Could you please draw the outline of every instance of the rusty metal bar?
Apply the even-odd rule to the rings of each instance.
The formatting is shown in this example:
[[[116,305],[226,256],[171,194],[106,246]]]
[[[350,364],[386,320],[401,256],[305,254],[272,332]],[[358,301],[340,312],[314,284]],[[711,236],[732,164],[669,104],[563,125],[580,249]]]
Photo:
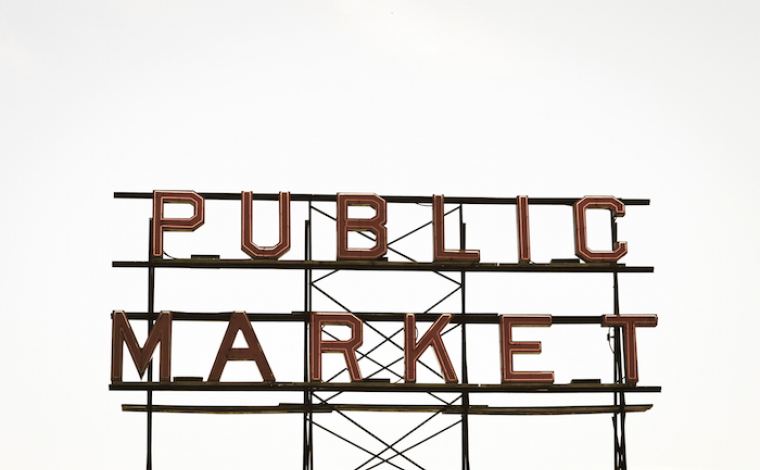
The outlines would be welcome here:
[[[297,311],[290,313],[246,313],[251,322],[298,322],[309,321],[309,314]],[[219,321],[228,322],[234,312],[180,312],[172,311],[172,321]],[[499,324],[499,313],[468,313],[466,317],[456,314],[452,317],[451,324],[467,323],[472,324]],[[364,321],[377,321],[384,322],[393,321],[402,322],[404,314],[413,312],[357,312],[353,311],[352,314]],[[567,324],[588,324],[601,325],[603,315],[595,316],[552,316],[552,325]],[[415,313],[417,322],[434,322],[442,313]],[[148,320],[149,314],[145,312],[127,312],[126,315],[129,320]]]
[[[237,269],[321,269],[328,270],[341,269],[345,270],[406,271],[505,272],[569,273],[593,273],[622,272],[653,273],[655,268],[648,266],[627,266],[623,264],[597,263],[577,263],[565,262],[522,264],[510,263],[477,263],[473,264],[449,262],[421,262],[417,263],[407,262],[361,260],[322,261],[306,260],[234,259],[199,258],[179,259],[155,259],[152,264],[157,268]],[[112,261],[112,267],[121,268],[142,268],[149,267],[149,261]]]
[[[378,404],[372,405],[344,404],[331,404],[305,405],[297,403],[265,406],[203,405],[153,405],[153,413],[202,414],[275,414],[304,413],[308,412],[317,413],[330,413],[335,411],[354,412],[392,412],[433,413],[458,415],[463,413],[464,406],[460,405],[402,405],[398,404],[390,405]],[[470,405],[468,413],[472,415],[508,415],[512,416],[531,415],[577,415],[618,413],[621,407],[608,405],[562,406],[513,407],[493,407],[485,405]],[[122,412],[147,412],[147,406],[135,404],[122,404]],[[644,412],[649,410],[654,406],[650,404],[625,405],[626,412]]]
[[[613,404],[618,410],[613,414],[614,437],[615,465],[616,470],[627,470],[625,442],[625,414],[626,410],[624,393],[622,390],[614,393]],[[614,378],[616,383],[623,384],[624,371],[623,371],[621,327],[614,327],[615,336],[614,359]],[[615,315],[620,315],[619,288],[618,273],[613,271],[613,310]],[[617,225],[615,215],[610,211],[611,245],[614,247],[617,241]]]
[[[467,197],[460,197],[446,196],[446,202],[453,204],[502,204],[513,205],[517,204],[517,198]],[[379,196],[389,203],[423,203],[432,204],[433,196],[399,196],[387,195]],[[530,197],[530,205],[566,205],[570,206],[582,198],[578,197],[562,198],[538,198]],[[330,202],[336,202],[337,194],[322,195],[318,194],[291,194],[291,201]],[[208,200],[241,200],[241,193],[199,192],[201,196]],[[114,192],[114,199],[153,199],[153,192]],[[269,201],[278,201],[279,193],[252,193],[252,200]],[[650,205],[650,199],[617,198],[626,205]]]
[[[467,352],[466,331],[466,271],[460,271],[461,323],[461,357],[462,379],[462,384],[468,384]],[[461,415],[462,427],[461,446],[462,470],[469,470],[470,466],[469,459],[469,417],[468,415],[470,406],[469,393],[465,391],[461,394],[462,404]],[[463,208],[460,203],[459,208],[460,244],[460,250],[466,250],[466,227],[463,217]]]
[[[631,386],[622,384],[581,383],[559,384],[454,384],[439,383],[433,384],[373,382],[375,381],[336,383],[314,382],[243,382],[169,381],[163,382],[114,382],[109,386],[109,390],[120,391],[150,390],[157,391],[256,391],[299,392],[303,391],[320,392],[338,391],[353,392],[408,392],[461,393],[465,391],[472,393],[608,393],[624,391],[628,393],[660,393],[661,386]]]
[[[483,415],[575,415],[598,414],[616,413],[620,411],[620,407],[607,405],[593,405],[589,406],[558,406],[536,407],[487,407],[471,406],[468,414]],[[629,405],[625,406],[625,412],[645,412],[652,408],[653,404],[643,404],[641,405]],[[444,411],[444,415],[450,412]]]
[[[299,321],[303,321],[303,379],[306,383],[309,379],[309,362],[308,358],[309,344],[309,324],[310,300],[310,281],[309,277],[310,271],[304,269],[304,314],[300,316]],[[304,408],[303,415],[302,458],[303,462],[303,470],[308,470],[309,466],[310,435],[309,432],[311,413],[311,391],[304,391],[303,396],[303,404]],[[305,241],[310,239],[310,220],[305,220],[304,225],[305,233],[304,237]],[[304,250],[304,259],[310,259],[309,247],[308,243],[305,243]]]
[[[308,470],[312,470],[314,466],[314,427],[313,414],[310,409],[307,414],[308,418],[308,461],[307,459]],[[307,260],[311,260],[313,255],[313,248],[312,244],[313,234],[313,226],[312,217],[314,209],[312,199],[308,198],[308,236],[306,240]],[[306,279],[308,292],[308,306],[305,313],[310,317],[313,307],[313,271],[310,269],[305,270],[307,275]],[[309,408],[313,406],[313,400],[315,396],[312,390],[307,391]],[[304,350],[308,356],[309,349]],[[307,344],[311,340],[307,338]],[[311,328],[310,323],[307,328]]]
[[[149,262],[148,275],[148,310],[147,314],[148,326],[148,335],[150,336],[154,323],[155,307],[155,268],[153,264],[154,257],[152,256],[153,234],[153,219],[149,219],[149,232],[148,255]],[[153,391],[148,389],[146,402],[147,416],[147,425],[146,470],[152,470],[152,423],[153,401]],[[153,359],[151,358],[149,362],[147,373],[147,381],[152,383],[153,377]]]

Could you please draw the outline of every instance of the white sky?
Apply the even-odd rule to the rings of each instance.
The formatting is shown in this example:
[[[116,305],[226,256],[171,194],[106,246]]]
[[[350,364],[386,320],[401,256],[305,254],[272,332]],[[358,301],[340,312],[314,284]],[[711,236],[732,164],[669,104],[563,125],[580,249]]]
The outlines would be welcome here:
[[[663,385],[662,395],[637,398],[656,407],[629,419],[629,466],[638,469],[747,468],[756,460],[757,332],[755,293],[758,221],[744,205],[753,200],[758,168],[760,109],[760,8],[756,2],[677,1],[639,2],[384,1],[240,2],[166,1],[4,1],[0,3],[0,170],[5,228],[0,234],[4,253],[0,330],[3,383],[0,404],[0,461],[5,468],[140,468],[144,463],[144,416],[120,412],[120,403],[140,403],[145,395],[108,391],[111,309],[144,310],[146,273],[111,269],[112,259],[145,259],[149,204],[112,199],[113,191],[179,190],[317,193],[372,192],[377,194],[564,197],[601,194],[652,199],[650,207],[632,208],[620,222],[622,239],[629,241],[628,265],[655,265],[656,273],[622,275],[622,313],[658,313],[661,325],[641,333],[641,383]],[[300,430],[300,417],[205,417],[161,416],[156,419],[156,469],[218,461],[233,468],[258,462],[271,468],[299,461],[300,448],[274,442]],[[493,419],[481,425],[478,469],[520,461],[522,467],[609,468],[612,456],[610,418],[563,417],[558,421]],[[164,299],[161,308],[231,310],[230,297],[197,294],[205,283],[196,279],[197,287]],[[238,206],[231,204],[229,222],[210,223],[184,240],[192,253],[214,251],[214,231],[235,239]],[[514,288],[508,298],[484,307],[502,313],[543,309],[542,293]],[[477,212],[467,212],[472,248],[484,248],[494,241],[478,237]],[[571,379],[548,351],[537,365]],[[241,279],[209,278],[207,286],[235,291]],[[543,344],[572,347],[574,336],[560,330]],[[568,256],[569,231],[555,252],[548,241],[545,258]],[[264,303],[249,300],[249,311],[274,309],[279,292]],[[493,256],[515,256],[514,249],[495,246]],[[609,313],[609,296],[591,314]],[[533,467],[522,461],[536,452],[543,458]],[[344,449],[325,437],[322,449]],[[212,356],[218,342],[203,340]],[[562,441],[578,439],[580,451]],[[554,230],[550,213],[542,226]],[[544,445],[558,446],[549,456]]]

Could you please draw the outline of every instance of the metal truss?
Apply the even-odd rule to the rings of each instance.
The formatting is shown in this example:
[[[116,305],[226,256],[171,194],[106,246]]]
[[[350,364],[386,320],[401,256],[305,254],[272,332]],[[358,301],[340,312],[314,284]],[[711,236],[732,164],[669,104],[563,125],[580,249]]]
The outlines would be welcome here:
[[[390,460],[398,458],[402,459],[420,470],[426,470],[423,466],[409,457],[408,452],[458,425],[461,425],[462,439],[462,468],[469,470],[469,451],[468,424],[469,392],[463,392],[452,401],[448,401],[431,391],[425,393],[442,403],[445,408],[441,408],[404,433],[393,442],[389,443],[379,437],[343,411],[336,409],[337,414],[382,445],[380,452],[373,452],[358,444],[350,438],[342,435],[315,421],[313,412],[307,411],[304,415],[304,470],[313,470],[314,426],[368,454],[369,458],[356,466],[354,470],[369,470],[385,464],[403,470],[403,468]],[[405,377],[389,367],[404,360],[404,346],[393,338],[404,331],[403,326],[388,336],[367,320],[363,324],[383,338],[380,342],[365,353],[357,351],[359,361],[366,360],[381,368],[364,378],[371,381],[380,372],[387,371],[396,376],[398,381],[403,381]],[[415,443],[399,449],[399,444],[421,429],[427,428],[433,419],[442,414],[444,409],[450,409],[458,400],[461,404],[460,409],[461,419],[438,431],[419,439]],[[313,281],[311,268],[308,272],[305,312],[309,315],[312,311],[312,298],[314,291],[324,296],[346,312],[352,313],[352,310],[317,285],[318,282],[336,273],[340,269],[334,269]],[[457,292],[461,293],[461,315],[465,314],[465,272],[461,272],[459,282],[438,271],[432,271],[437,275],[453,283],[456,287],[423,312],[427,314]],[[385,344],[390,344],[400,351],[400,356],[389,363],[382,364],[369,355]],[[462,321],[442,332],[442,336],[458,328],[461,332],[462,350],[462,383],[467,385],[466,338],[466,323]],[[309,218],[306,223],[306,234],[307,244],[305,260],[311,260],[311,220],[314,212],[336,222],[337,218],[309,203]],[[396,243],[432,224],[432,220],[415,228],[387,243],[388,250],[413,263],[419,262],[391,245]],[[460,237],[461,250],[465,247],[463,213],[461,204],[445,213],[445,216],[459,211]],[[323,399],[314,392],[308,392],[311,396],[307,398],[306,403],[313,404],[315,398],[322,405],[327,405],[344,392],[340,391]],[[441,379],[444,375],[420,359],[419,364]],[[329,383],[348,370],[346,367],[325,381]],[[375,242],[374,237],[363,232],[357,234]],[[322,333],[336,340],[335,336],[323,329]],[[308,344],[305,343],[304,355],[308,355]],[[406,411],[412,410],[407,406],[397,408]],[[388,451],[393,454],[389,457],[381,456]]]

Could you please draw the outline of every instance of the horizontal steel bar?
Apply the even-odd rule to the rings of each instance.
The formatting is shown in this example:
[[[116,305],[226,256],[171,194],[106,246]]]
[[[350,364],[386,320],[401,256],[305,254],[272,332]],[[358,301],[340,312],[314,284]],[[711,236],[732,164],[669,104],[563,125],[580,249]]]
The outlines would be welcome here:
[[[190,259],[157,259],[151,262],[145,261],[113,261],[112,267],[145,268],[152,266],[159,268],[189,268],[212,269],[226,268],[241,269],[327,269],[386,271],[445,271],[468,272],[509,272],[572,273],[642,272],[649,273],[654,272],[654,267],[630,267],[623,264],[595,263],[551,263],[517,264],[479,263],[475,264],[434,262],[430,263],[421,263],[378,261],[319,261],[285,260],[220,259],[192,258]]]
[[[299,322],[310,321],[310,316],[301,312],[294,312],[290,313],[246,313],[250,321],[269,322]],[[182,312],[172,311],[172,319],[179,321],[228,321],[234,312]],[[455,324],[459,323],[486,324],[498,323],[501,315],[497,313],[451,313],[453,317],[450,323]],[[350,312],[363,321],[404,321],[404,314],[415,312]],[[603,315],[595,316],[552,316],[552,324],[601,324]],[[417,322],[431,322],[438,319],[441,313],[429,314],[415,313]],[[148,320],[151,315],[145,312],[126,312],[127,318],[131,320]]]
[[[558,406],[536,407],[485,407],[471,406],[468,410],[468,414],[473,415],[574,415],[597,414],[614,414],[619,413],[624,410],[626,412],[645,412],[652,408],[653,404],[645,404],[643,405],[627,405],[623,407],[611,405],[597,406]],[[453,412],[447,411],[442,411],[445,415]]]
[[[223,405],[217,406],[213,405],[207,406],[165,405],[154,405],[152,407],[152,412],[167,413],[196,414],[285,414],[310,412],[317,413],[329,413],[334,411],[326,406],[297,404],[283,404],[271,406],[233,406]],[[147,412],[147,405],[122,404],[122,411],[127,412]]]
[[[516,197],[506,198],[482,197],[466,197],[446,196],[444,202],[454,204],[516,204]],[[298,194],[292,193],[290,201],[335,202],[337,198],[337,194]],[[531,205],[572,205],[581,198],[577,197],[563,198],[543,198],[537,197],[528,199]],[[432,196],[379,196],[390,203],[432,203]],[[241,193],[200,192],[200,195],[209,200],[241,200]],[[121,199],[153,199],[153,192],[114,192],[114,198]],[[259,200],[278,201],[278,193],[252,193],[252,200]],[[619,198],[625,205],[650,205],[650,199],[639,199]]]
[[[184,405],[152,405],[152,412],[190,414],[281,414],[310,412],[315,413],[330,413],[334,411],[363,412],[405,412],[459,414],[463,413],[463,407],[459,405],[444,406],[440,405],[396,405],[374,404],[334,404],[326,405],[280,404],[272,406],[239,406],[217,405],[190,406]],[[591,414],[644,412],[652,408],[651,404],[640,405],[612,406],[608,405],[598,406],[554,406],[532,407],[493,407],[482,405],[472,405],[468,407],[468,414],[473,415],[570,415]],[[147,405],[122,404],[122,411],[129,412],[147,412]]]
[[[480,393],[596,393],[619,392],[661,392],[661,386],[631,386],[616,384],[529,384],[435,384],[368,382],[333,383],[317,382],[206,382],[196,381],[176,382],[114,382],[109,386],[109,390],[120,391],[136,390],[171,391],[275,391],[279,392],[298,391],[389,392],[418,392],[459,393],[463,392]]]

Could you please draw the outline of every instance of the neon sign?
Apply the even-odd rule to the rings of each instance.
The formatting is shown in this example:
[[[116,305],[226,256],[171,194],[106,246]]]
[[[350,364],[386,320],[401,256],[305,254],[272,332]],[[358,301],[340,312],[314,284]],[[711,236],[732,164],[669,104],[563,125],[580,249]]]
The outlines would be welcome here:
[[[111,390],[147,390],[148,405],[123,405],[126,411],[209,413],[304,413],[304,423],[314,423],[313,413],[325,411],[396,411],[461,413],[463,430],[463,468],[468,468],[467,415],[612,413],[616,436],[616,460],[625,453],[623,425],[625,413],[648,410],[652,405],[626,405],[623,394],[633,392],[659,392],[661,387],[640,385],[636,334],[642,328],[656,328],[658,320],[655,314],[620,314],[617,291],[618,272],[654,272],[652,267],[627,266],[618,262],[628,254],[628,242],[617,240],[616,219],[625,216],[627,205],[648,205],[648,200],[595,196],[576,198],[464,198],[385,196],[367,193],[339,193],[335,195],[227,193],[197,193],[193,191],[155,191],[151,193],[116,193],[116,197],[153,199],[148,261],[115,261],[112,266],[149,269],[149,307],[147,312],[112,311]],[[170,310],[154,312],[155,270],[174,268],[293,269],[305,271],[304,310],[278,314],[247,313],[243,311],[198,314]],[[615,297],[613,314],[576,316],[511,314],[482,314],[465,312],[464,276],[471,272],[512,272],[613,273]],[[463,299],[460,313],[400,312],[325,311],[311,308],[312,272],[321,270],[338,271],[418,271],[459,273],[458,289]],[[590,324],[609,329],[615,364],[614,383],[602,383],[598,379],[556,384],[554,371],[524,370],[515,366],[515,355],[542,353],[541,341],[514,340],[514,329],[525,327],[550,327],[561,324]],[[223,259],[217,256],[165,257],[164,233],[177,231],[194,232],[204,225],[208,198],[240,202],[240,249],[245,258]],[[515,205],[517,262],[481,262],[481,250],[466,245],[462,213],[464,205]],[[173,321],[226,321],[226,328],[207,377],[177,377],[172,375]],[[577,259],[540,263],[532,261],[530,215],[531,205],[562,205],[572,207],[574,249]],[[225,407],[203,406],[169,406],[152,404],[153,391],[225,391],[229,390],[305,392],[303,404]],[[279,382],[276,363],[263,347],[255,326],[257,321],[295,321],[303,324],[303,382]],[[530,407],[470,406],[470,393],[526,393],[614,393],[615,405],[555,407]],[[365,327],[377,321],[399,322],[403,346],[373,327],[373,331],[401,349],[403,373],[394,372],[399,380],[393,383],[362,371],[360,362],[373,352],[365,347]],[[470,383],[467,371],[466,325],[470,323],[491,324],[498,328],[499,379],[497,383]],[[460,394],[460,404],[426,405],[338,404],[317,394],[323,392],[415,392]],[[314,260],[311,254],[311,214],[315,203],[335,203],[335,217],[318,210],[335,222],[335,257],[331,260]],[[388,225],[394,223],[388,212],[388,204],[429,204],[429,221],[393,241],[388,239]],[[428,247],[432,262],[418,262],[405,255],[406,261],[387,261],[393,243],[428,225],[433,230]],[[265,247],[254,239],[253,201],[278,203],[277,243]],[[589,247],[588,209],[603,209],[610,214],[612,242],[609,250],[594,250]],[[305,221],[307,246],[303,257],[285,256],[292,248],[291,204],[308,204],[309,218]],[[229,382],[222,380],[228,363],[243,360],[255,364],[261,380]],[[460,225],[459,248],[452,248],[445,242],[445,204],[459,204]],[[338,382],[324,374],[323,355],[336,354],[348,375],[348,381]],[[461,364],[457,367],[449,354],[444,335],[456,327],[461,330]],[[165,204],[190,204],[193,214],[184,218],[169,218],[165,213]],[[140,345],[131,323],[143,320],[148,322],[148,338]],[[304,470],[312,469],[307,453],[311,452],[312,433],[304,431]],[[374,214],[366,218],[349,217],[349,207],[368,206]],[[124,367],[130,361],[142,380],[124,382]],[[352,246],[350,233],[361,233],[372,242],[369,247]],[[325,337],[326,327],[333,325],[349,332],[348,338]],[[419,363],[435,373],[441,380],[417,379]],[[421,358],[430,351],[439,365],[431,369]],[[238,335],[245,339],[246,347],[233,346]],[[151,372],[153,360],[158,364],[158,381]],[[389,463],[390,459],[368,452],[382,463]],[[418,323],[431,324],[421,335]]]

